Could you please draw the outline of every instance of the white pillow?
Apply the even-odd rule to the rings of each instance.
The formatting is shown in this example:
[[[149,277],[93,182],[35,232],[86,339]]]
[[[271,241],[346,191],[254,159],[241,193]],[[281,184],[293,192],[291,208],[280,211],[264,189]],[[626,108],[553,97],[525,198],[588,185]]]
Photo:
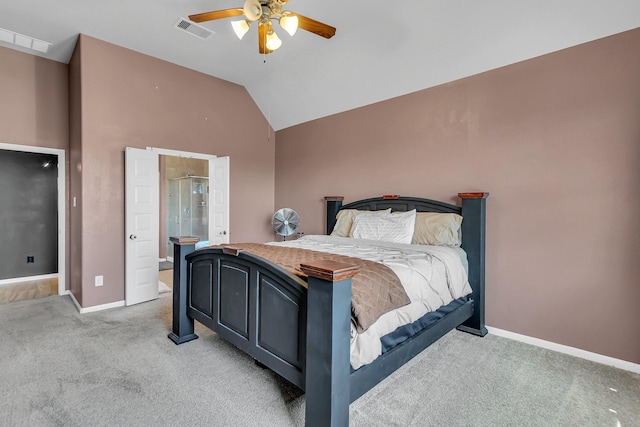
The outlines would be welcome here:
[[[337,214],[336,219],[336,223],[331,233],[331,236],[349,237],[353,221],[354,218],[362,214],[374,214],[378,215],[383,214],[388,214],[391,212],[391,208],[385,210],[371,211],[351,209],[346,209],[340,210]]]
[[[353,221],[350,237],[364,239],[411,244],[415,226],[416,209],[407,212],[391,214],[362,214],[355,217]]]

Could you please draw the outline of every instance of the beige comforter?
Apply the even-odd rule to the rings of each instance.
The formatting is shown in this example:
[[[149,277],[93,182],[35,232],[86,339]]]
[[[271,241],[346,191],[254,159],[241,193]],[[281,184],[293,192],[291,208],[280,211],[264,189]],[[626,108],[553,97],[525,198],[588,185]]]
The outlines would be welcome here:
[[[333,254],[305,249],[254,243],[243,243],[239,244],[224,245],[240,249],[261,257],[290,271],[294,271],[297,275],[304,277],[303,273],[299,271],[300,264],[320,260],[330,260],[358,265],[361,271],[352,278],[352,318],[359,333],[364,331],[385,313],[408,304],[410,300],[402,284],[396,274],[388,267],[377,262],[341,255]]]

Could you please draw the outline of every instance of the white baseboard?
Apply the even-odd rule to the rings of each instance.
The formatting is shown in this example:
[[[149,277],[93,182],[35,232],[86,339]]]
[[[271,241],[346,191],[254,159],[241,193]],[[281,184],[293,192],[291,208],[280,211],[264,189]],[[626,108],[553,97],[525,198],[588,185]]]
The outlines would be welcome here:
[[[65,294],[70,295],[72,300],[78,311],[82,314],[100,311],[113,308],[122,307],[126,304],[124,300],[111,303],[94,306],[88,307],[82,307],[78,302],[73,294],[68,289]]]
[[[640,364],[630,362],[576,348],[516,333],[492,327],[487,326],[489,333],[540,347],[566,354],[599,363],[614,367],[635,373],[640,375]]]

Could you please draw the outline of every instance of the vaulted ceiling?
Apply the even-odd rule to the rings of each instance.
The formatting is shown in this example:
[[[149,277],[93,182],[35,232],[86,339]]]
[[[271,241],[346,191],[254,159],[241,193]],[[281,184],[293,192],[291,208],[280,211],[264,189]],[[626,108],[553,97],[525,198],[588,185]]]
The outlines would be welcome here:
[[[204,41],[174,27],[179,18],[205,11],[242,7],[243,0],[119,0],[99,1],[77,0],[2,0],[0,11],[0,28],[52,43],[49,53],[42,54],[0,41],[0,46],[10,47],[65,63],[69,60],[79,33],[87,35],[245,86],[274,129],[278,130],[311,120],[430,87],[624,31],[640,27],[640,0],[403,0],[391,2],[372,0],[290,0],[285,8],[336,27],[336,35],[328,40],[306,31],[299,31],[292,37],[275,25],[283,46],[270,55],[259,55],[256,27],[252,28],[242,40],[238,40],[231,28],[233,17],[202,24],[215,33]]]

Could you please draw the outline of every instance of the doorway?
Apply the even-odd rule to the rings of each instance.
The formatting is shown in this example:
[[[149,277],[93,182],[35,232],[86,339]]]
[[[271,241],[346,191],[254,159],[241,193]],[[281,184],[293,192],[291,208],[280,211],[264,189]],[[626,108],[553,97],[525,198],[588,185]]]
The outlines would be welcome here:
[[[201,242],[209,241],[209,167],[208,160],[164,155],[160,155],[160,230],[160,261],[173,262],[173,246],[168,238],[172,236],[194,236],[199,238]]]
[[[159,293],[167,292],[173,288],[173,245],[168,238],[172,236],[194,236],[200,238],[200,244],[204,245],[208,242],[209,224],[209,161],[203,159],[164,155],[159,155],[160,190],[159,253]]]
[[[202,159],[207,168],[207,179],[212,178],[207,187],[203,178],[193,187],[188,187],[192,195],[195,190],[197,197],[193,197],[197,206],[187,208],[200,210],[198,221],[191,217],[184,221],[190,221],[190,231],[194,231],[193,222],[201,228],[206,227],[207,233],[203,234],[212,245],[228,242],[229,211],[229,158],[157,148],[137,149],[126,147],[126,177],[125,227],[126,231],[125,258],[125,302],[126,306],[154,299],[159,296],[160,280],[159,262],[171,256],[173,249],[165,245],[169,232],[161,239],[162,230],[166,230],[168,213],[161,208],[160,196],[166,196],[169,185],[164,178],[160,178],[162,161],[166,162],[169,156],[184,159]],[[176,177],[188,180],[189,176]],[[207,216],[203,216],[206,207]],[[205,178],[203,171],[200,177]],[[161,192],[161,184],[165,188]],[[183,217],[178,216],[181,223]]]
[[[2,268],[6,274],[0,278],[0,285],[6,292],[10,287],[26,295],[41,296],[44,288],[52,289],[48,294],[64,295],[66,291],[65,273],[66,269],[66,238],[65,227],[66,217],[65,150],[0,143],[0,152],[8,163],[2,170],[10,175],[4,179],[6,193],[2,197],[11,201],[3,204],[4,210],[2,223],[10,227],[10,231],[2,233],[8,240],[10,253],[4,254],[3,259],[19,256],[17,260],[9,259],[12,268]],[[16,179],[16,175],[21,175],[13,185],[10,181]],[[33,286],[31,290],[23,289],[27,286]],[[34,220],[30,223],[21,224],[27,220]],[[11,237],[11,232],[20,234]],[[16,213],[20,219],[15,219]],[[12,172],[9,167],[15,168]]]

